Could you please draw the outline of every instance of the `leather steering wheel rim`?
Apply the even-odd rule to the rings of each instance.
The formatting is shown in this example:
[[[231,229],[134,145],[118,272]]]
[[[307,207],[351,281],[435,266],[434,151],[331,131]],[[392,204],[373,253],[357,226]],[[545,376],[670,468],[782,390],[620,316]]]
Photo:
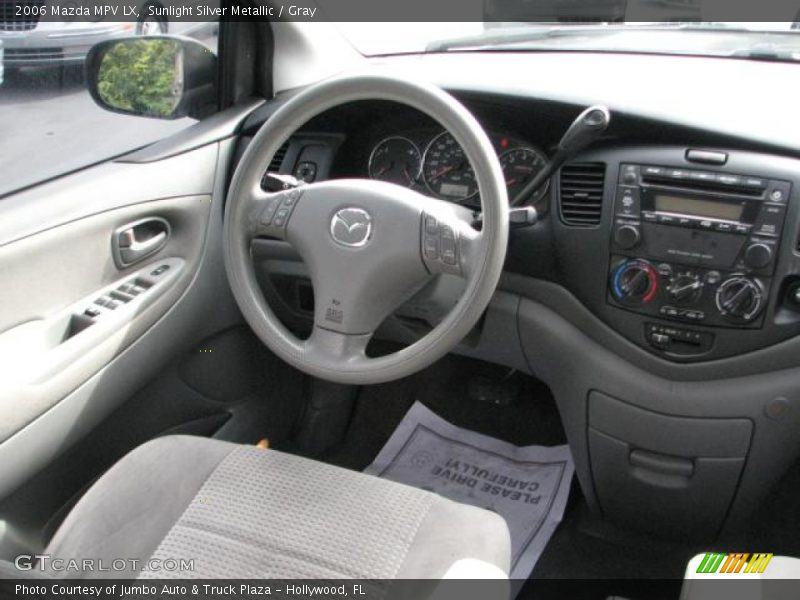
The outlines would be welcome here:
[[[450,94],[430,84],[380,75],[346,75],[318,83],[297,94],[270,116],[249,144],[234,173],[226,204],[223,240],[225,267],[234,297],[250,327],[276,355],[308,375],[347,384],[375,384],[405,377],[435,362],[451,350],[473,329],[491,300],[502,271],[508,242],[508,200],[504,177],[492,143],[472,114]],[[462,208],[397,186],[368,180],[338,180],[301,186],[289,200],[289,191],[273,194],[264,193],[259,186],[267,166],[279,147],[312,118],[336,106],[360,100],[386,100],[410,106],[431,117],[452,134],[462,148],[475,173],[483,208],[483,225],[480,233],[471,228]],[[265,301],[258,285],[250,250],[252,239],[265,233],[296,245],[310,267],[317,305],[314,330],[309,340],[301,340],[285,327]],[[465,292],[448,315],[417,342],[392,354],[372,359],[363,352],[382,311],[393,309],[419,288],[419,283],[441,272],[457,272],[466,278]],[[336,239],[334,218],[352,209],[367,230],[364,249]],[[456,265],[427,253],[424,238],[434,236],[443,249],[451,234],[455,237]],[[266,212],[289,204],[286,225],[267,224]],[[350,296],[350,286],[362,294],[340,304],[336,298]],[[333,290],[328,296],[317,295],[317,284]],[[426,233],[426,225],[435,222],[439,228],[434,234]],[[328,299],[342,312],[324,306]],[[407,247],[418,236],[416,249]],[[338,237],[348,236],[347,227]]]

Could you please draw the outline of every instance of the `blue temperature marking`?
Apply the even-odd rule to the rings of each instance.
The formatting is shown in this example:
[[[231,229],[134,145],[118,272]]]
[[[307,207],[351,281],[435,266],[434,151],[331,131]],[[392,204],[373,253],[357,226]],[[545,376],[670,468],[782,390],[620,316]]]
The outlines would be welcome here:
[[[621,275],[626,268],[630,263],[626,261],[618,267],[614,276],[613,284],[614,288],[615,295],[619,298],[623,297],[620,282]]]

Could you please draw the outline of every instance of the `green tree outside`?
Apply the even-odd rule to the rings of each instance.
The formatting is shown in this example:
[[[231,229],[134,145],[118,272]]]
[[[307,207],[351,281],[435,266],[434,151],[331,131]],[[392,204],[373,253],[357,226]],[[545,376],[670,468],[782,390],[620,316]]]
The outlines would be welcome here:
[[[180,46],[178,42],[166,39],[127,39],[115,45],[103,56],[98,75],[98,92],[102,100],[114,108],[152,116],[168,116],[173,112],[182,92],[182,73],[180,67]]]

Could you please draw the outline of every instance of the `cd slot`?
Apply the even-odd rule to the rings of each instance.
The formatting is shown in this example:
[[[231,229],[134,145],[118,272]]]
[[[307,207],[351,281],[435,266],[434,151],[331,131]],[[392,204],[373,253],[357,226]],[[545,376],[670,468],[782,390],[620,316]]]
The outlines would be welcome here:
[[[661,187],[665,187],[688,192],[701,190],[710,192],[755,198],[762,198],[766,184],[762,187],[749,186],[742,183],[724,183],[718,180],[725,175],[709,174],[714,178],[707,179],[675,178],[668,175],[643,175],[642,179],[644,184],[657,184]],[[727,176],[735,180],[741,180],[748,179],[737,176]],[[757,178],[751,178],[754,182]]]

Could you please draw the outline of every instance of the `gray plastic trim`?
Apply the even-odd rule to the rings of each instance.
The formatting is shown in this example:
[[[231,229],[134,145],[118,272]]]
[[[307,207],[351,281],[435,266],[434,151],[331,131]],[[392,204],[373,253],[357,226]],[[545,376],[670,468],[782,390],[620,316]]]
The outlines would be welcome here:
[[[598,318],[564,287],[551,282],[505,272],[502,277],[498,289],[521,295],[547,307],[582,331],[586,336],[626,361],[649,373],[678,382],[702,381],[761,374],[800,367],[800,337],[796,337],[763,349],[733,357],[695,364],[679,364],[661,358],[631,343]]]
[[[143,164],[130,164],[109,162],[68,175],[4,198],[0,204],[0,248],[12,242],[71,222],[119,208],[137,204],[143,201],[198,195],[211,195],[218,155],[217,144],[212,144],[176,156],[168,160]]]
[[[232,107],[200,121],[167,138],[116,159],[119,163],[145,163],[158,161],[203,147],[233,136],[237,134],[244,120],[254,111],[267,101],[260,99],[253,99],[241,105]]]
[[[796,394],[800,368],[726,378],[707,376],[704,381],[679,381],[658,376],[617,354],[613,348],[590,337],[581,325],[587,321],[572,323],[550,307],[524,298],[520,305],[519,319],[520,337],[531,370],[551,387],[559,409],[576,466],[576,472],[590,508],[599,509],[593,483],[587,442],[588,414],[588,395],[595,390],[633,406],[668,416],[713,419],[747,419],[754,424],[749,452],[736,495],[730,509],[727,526],[732,529],[740,527],[779,478],[800,457],[800,397]],[[778,399],[785,399],[786,410],[779,419],[768,418],[765,411]],[[681,439],[679,435],[675,440],[676,448],[680,449]]]
[[[226,179],[224,174],[233,152],[233,143],[224,140],[218,147],[214,145],[152,165],[168,172],[193,174],[195,171],[182,171],[177,168],[192,153],[198,161],[210,151],[215,158],[208,171],[200,173],[212,177],[214,192],[208,214],[207,228],[199,228],[194,232],[201,249],[185,270],[187,278],[186,287],[178,289],[174,297],[162,297],[166,304],[155,321],[142,331],[128,332],[126,346],[106,366],[99,370],[37,419],[0,444],[0,497],[4,497],[92,429],[178,354],[187,350],[206,337],[241,322],[241,317],[227,285],[219,285],[225,278],[221,254],[222,210]],[[143,167],[133,165],[116,165],[122,182]],[[183,183],[183,187],[190,188],[197,177],[193,176]],[[177,186],[184,178],[178,176],[171,185]]]
[[[589,426],[637,447],[673,456],[727,458],[741,458],[746,456],[752,432],[752,423],[746,419],[705,419],[677,417],[646,410],[621,402],[599,392],[590,392],[589,397]]]

